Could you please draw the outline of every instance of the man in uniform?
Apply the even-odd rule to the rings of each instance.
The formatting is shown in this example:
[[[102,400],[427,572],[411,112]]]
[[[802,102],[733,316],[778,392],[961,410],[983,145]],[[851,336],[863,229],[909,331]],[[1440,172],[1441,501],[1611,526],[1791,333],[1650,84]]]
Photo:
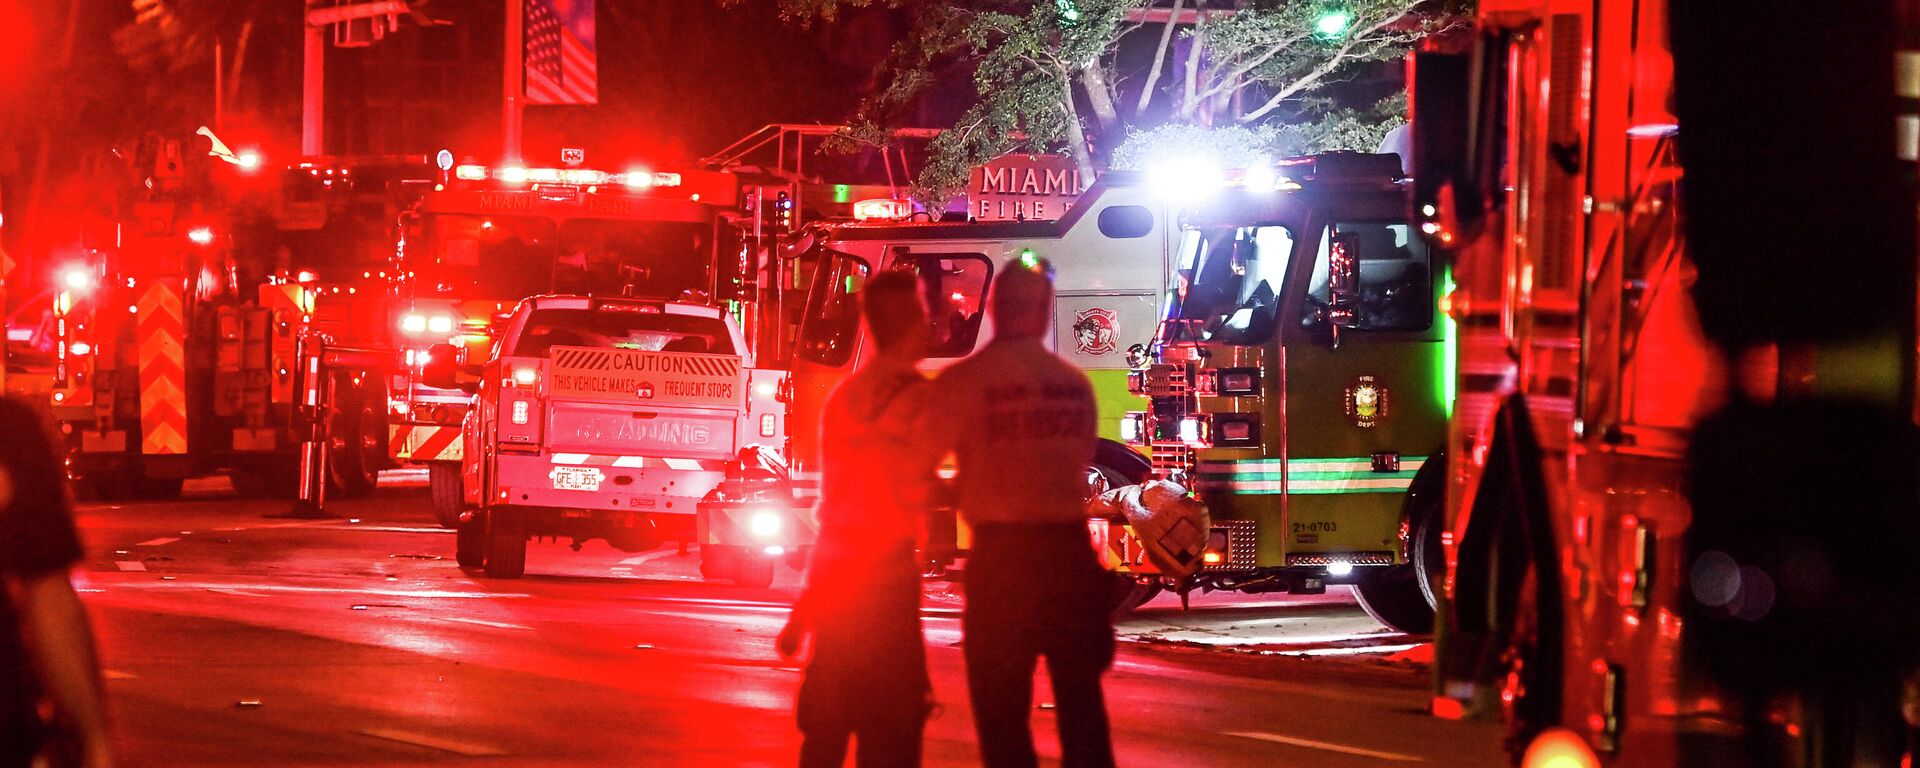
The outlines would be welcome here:
[[[849,736],[857,742],[856,763],[863,768],[918,767],[930,692],[919,614],[921,592],[916,543],[937,457],[925,457],[908,450],[914,400],[928,384],[915,366],[928,344],[928,320],[913,276],[894,271],[874,277],[860,294],[875,355],[833,392],[822,411],[822,482],[818,538],[809,582],[779,640],[779,651],[789,658],[797,653],[804,635],[813,634],[813,651],[799,695],[798,718],[803,737],[801,768],[836,768],[844,763]]]
[[[1114,764],[1100,678],[1111,664],[1115,644],[1107,604],[1111,578],[1096,560],[1086,522],[1086,473],[1097,444],[1095,399],[1085,374],[1044,346],[1055,304],[1049,265],[1029,255],[1009,262],[994,282],[988,302],[995,334],[990,344],[940,374],[929,390],[921,420],[932,452],[952,451],[957,463],[959,505],[973,535],[965,576],[964,648],[970,697],[983,763],[989,768],[1029,768],[1037,764],[1029,722],[1035,665],[1044,656],[1052,683],[1065,768],[1097,768]]]
[[[52,701],[57,726],[72,737],[60,741],[80,754],[64,756],[92,768],[113,764],[93,643],[86,614],[67,576],[82,554],[67,505],[62,472],[38,415],[16,399],[0,398],[0,496],[0,655],[0,768],[26,768],[49,739],[39,714],[42,697]]]

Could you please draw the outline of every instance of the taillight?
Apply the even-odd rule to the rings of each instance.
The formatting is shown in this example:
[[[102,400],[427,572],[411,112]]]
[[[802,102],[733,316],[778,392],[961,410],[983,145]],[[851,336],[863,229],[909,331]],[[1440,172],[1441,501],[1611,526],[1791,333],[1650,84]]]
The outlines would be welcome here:
[[[760,423],[760,435],[763,437],[774,437],[777,433],[777,414],[768,413],[761,416]]]
[[[517,400],[512,403],[510,417],[513,424],[518,425],[525,425],[529,423],[530,419],[530,403],[526,400]]]

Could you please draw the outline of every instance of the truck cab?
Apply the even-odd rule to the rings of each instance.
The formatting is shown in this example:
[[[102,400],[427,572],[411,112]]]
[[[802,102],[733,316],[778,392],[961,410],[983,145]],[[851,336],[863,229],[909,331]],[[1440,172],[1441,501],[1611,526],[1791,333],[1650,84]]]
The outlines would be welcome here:
[[[742,490],[785,470],[775,457],[785,438],[785,406],[777,400],[780,371],[757,371],[738,323],[718,308],[702,304],[584,296],[540,296],[521,301],[507,320],[487,362],[466,367],[476,375],[474,406],[463,426],[463,483],[466,507],[458,526],[458,561],[501,579],[523,575],[528,538],[569,537],[575,545],[597,537],[624,551],[644,551],[665,542],[702,540],[704,559],[750,551],[755,557],[729,559],[735,580],[761,586],[771,581],[771,562],[782,556],[801,559],[812,540],[812,524],[791,505]],[[434,378],[445,380],[457,349],[449,345],[435,348]]]

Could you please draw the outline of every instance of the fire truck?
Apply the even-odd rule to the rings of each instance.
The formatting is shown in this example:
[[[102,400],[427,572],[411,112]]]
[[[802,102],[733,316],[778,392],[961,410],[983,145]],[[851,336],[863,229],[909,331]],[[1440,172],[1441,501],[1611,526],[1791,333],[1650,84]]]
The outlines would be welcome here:
[[[817,424],[827,396],[869,351],[862,333],[855,296],[865,278],[876,270],[908,269],[921,277],[929,308],[933,346],[923,366],[931,373],[967,355],[992,338],[984,301],[995,271],[1008,260],[1029,254],[1047,258],[1055,268],[1058,299],[1051,348],[1087,371],[1098,402],[1103,434],[1089,478],[1097,487],[1122,486],[1147,480],[1152,469],[1145,456],[1121,442],[1120,417],[1144,402],[1128,390],[1129,352],[1150,343],[1163,305],[1162,289],[1169,283],[1177,227],[1171,224],[1172,205],[1138,174],[1113,172],[1093,184],[1056,220],[940,222],[893,220],[886,216],[853,223],[825,226],[805,235],[794,277],[804,285],[805,299],[793,355],[791,389],[794,424]],[[795,482],[802,498],[817,495],[820,449],[813,429],[798,429],[789,434]],[[949,516],[941,515],[928,532],[926,553],[931,561],[947,560],[966,546],[966,532]]]
[[[1428,575],[1437,568],[1440,485],[1449,401],[1445,322],[1436,316],[1435,299],[1447,279],[1405,217],[1409,191],[1398,155],[1330,153],[1247,170],[1231,187],[1186,212],[1165,316],[1149,362],[1130,374],[1131,389],[1149,399],[1149,407],[1124,414],[1122,437],[1150,452],[1155,475],[1191,489],[1210,511],[1211,538],[1198,573],[1176,586],[1260,592],[1322,593],[1328,584],[1350,584],[1369,613],[1389,627],[1409,632],[1431,632],[1434,605]],[[1111,548],[1115,568],[1155,590],[1165,581],[1129,533],[1116,529]]]
[[[739,324],[720,308],[704,304],[583,296],[540,296],[524,300],[505,322],[495,354],[478,371],[476,405],[463,436],[465,500],[477,510],[458,526],[457,560],[464,567],[482,567],[488,576],[513,579],[524,573],[528,537],[568,536],[576,543],[600,537],[623,551],[642,551],[668,541],[701,542],[702,573],[759,589],[771,584],[776,562],[784,558],[803,562],[813,537],[810,518],[763,487],[779,483],[786,406],[777,397],[785,371],[758,369]],[[456,386],[451,346],[442,344],[423,374],[442,387]]]
[[[435,514],[443,525],[454,527],[463,509],[461,426],[470,409],[471,393],[428,385],[420,374],[434,344],[452,341],[464,356],[484,360],[501,322],[524,297],[546,294],[624,295],[715,304],[733,297],[742,242],[731,220],[740,189],[732,174],[703,171],[669,172],[635,167],[617,173],[581,167],[455,164],[449,151],[436,156],[442,178],[405,216],[391,274],[400,296],[384,319],[395,335],[396,366],[391,374],[386,443],[391,461],[423,463],[428,467]]]
[[[125,181],[105,218],[89,224],[87,255],[57,267],[54,302],[58,339],[52,408],[67,450],[68,473],[102,498],[176,496],[184,479],[226,469],[243,494],[291,494],[298,465],[292,362],[296,337],[317,324],[349,337],[361,303],[381,301],[381,294],[346,278],[340,267],[363,261],[390,229],[398,178],[378,172],[356,181],[351,165],[320,161],[267,171],[255,153],[236,153],[206,133],[186,141],[151,137],[131,153]],[[331,382],[344,409],[327,415],[341,444],[331,483],[348,495],[370,490],[382,453],[362,450],[384,404],[363,394],[359,378]]]
[[[1694,484],[1701,456],[1749,468],[1751,487],[1779,487],[1762,460],[1785,454],[1767,430],[1751,432],[1742,458],[1700,453],[1709,414],[1779,412],[1832,397],[1913,397],[1913,336],[1870,354],[1838,337],[1786,342],[1758,330],[1788,326],[1777,318],[1728,318],[1752,335],[1738,347],[1706,334],[1705,269],[1696,262],[1682,180],[1693,173],[1675,147],[1690,128],[1675,115],[1675,62],[1666,0],[1482,2],[1467,50],[1422,52],[1414,61],[1415,221],[1452,268],[1457,287],[1441,301],[1456,325],[1457,401],[1448,440],[1442,585],[1432,712],[1442,717],[1503,719],[1511,728],[1510,746],[1525,765],[1824,765],[1899,763],[1896,735],[1893,756],[1832,759],[1877,725],[1899,724],[1898,703],[1847,690],[1837,699],[1743,701],[1707,680],[1709,669],[1747,659],[1750,677],[1784,678],[1806,672],[1784,655],[1725,649],[1709,657],[1692,651],[1702,634],[1767,633],[1767,611],[1784,611],[1789,592],[1756,567],[1742,567],[1724,596],[1700,537],[1736,529],[1776,551],[1799,538],[1803,564],[1817,561],[1826,511],[1796,508],[1785,532],[1759,498],[1738,509],[1706,509]],[[1745,254],[1747,278],[1719,286],[1765,296],[1793,268],[1760,254]],[[1906,559],[1900,521],[1883,518],[1878,531],[1844,527],[1859,546],[1891,537],[1885,556],[1846,564],[1850,570]],[[1828,594],[1818,600],[1880,617],[1892,628],[1912,616],[1861,595]],[[1840,172],[1809,179],[1768,168],[1808,195],[1860,194]],[[1855,618],[1836,611],[1831,622],[1789,630],[1808,638],[1845,636]],[[1836,226],[1796,200],[1794,226],[1770,231]],[[1840,505],[1839,477],[1798,478]],[[1812,665],[1847,662],[1832,656],[1868,652],[1869,641],[1834,649]],[[1912,263],[1900,274],[1853,275],[1911,288]],[[1729,189],[1721,177],[1721,203],[1774,191]],[[1844,260],[1791,254],[1845,274]],[[1755,212],[1727,208],[1744,225],[1767,226]],[[1916,96],[1909,50],[1902,97]],[[1910,583],[1851,586],[1912,593]],[[1920,721],[1910,681],[1907,728]],[[1881,202],[1848,197],[1841,208],[1871,208]],[[1897,687],[1900,673],[1889,669],[1878,682]],[[1756,311],[1789,315],[1799,308],[1766,306]],[[1710,34],[1758,39],[1718,26]],[[1888,59],[1857,63],[1893,72]],[[1795,128],[1823,136],[1826,125]]]

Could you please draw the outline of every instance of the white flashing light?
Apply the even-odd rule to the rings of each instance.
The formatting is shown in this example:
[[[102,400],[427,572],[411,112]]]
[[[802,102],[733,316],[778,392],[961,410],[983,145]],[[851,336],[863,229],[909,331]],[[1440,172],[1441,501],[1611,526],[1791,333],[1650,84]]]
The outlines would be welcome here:
[[[525,179],[536,183],[560,183],[563,179],[562,169],[548,168],[524,169]]]
[[[1355,568],[1351,563],[1340,561],[1334,561],[1327,564],[1327,572],[1329,576],[1338,577],[1343,577],[1351,574]]]
[[[642,189],[652,186],[652,173],[643,169],[631,169],[620,177],[623,184],[629,188]]]
[[[442,172],[452,170],[454,166],[454,157],[450,150],[443,148],[436,153],[435,160],[435,164]]]
[[[769,556],[776,557],[784,555],[786,551],[784,547],[779,545],[769,545],[762,550],[764,554]]]
[[[538,376],[538,369],[531,367],[516,367],[512,372],[512,379],[516,385],[524,387],[531,387],[537,382]]]
[[[1243,185],[1248,191],[1261,193],[1274,191],[1278,188],[1281,178],[1269,160],[1263,156],[1247,169],[1243,178]]]
[[[465,165],[459,165],[455,170],[455,177],[462,180],[483,180],[487,178],[488,174],[488,170],[485,166],[477,165],[467,164]]]
[[[423,315],[417,314],[408,314],[402,318],[401,325],[402,330],[409,333],[418,333],[426,331],[428,326],[427,318]]]
[[[427,324],[427,330],[436,334],[448,334],[452,333],[456,325],[452,317],[445,315],[436,315],[428,319]]]
[[[244,170],[249,171],[256,170],[261,166],[262,160],[261,156],[257,151],[251,150],[243,150],[236,157],[235,161],[238,166]]]
[[[497,180],[506,183],[514,184],[525,183],[529,178],[529,172],[525,167],[511,166],[494,170],[491,175]]]
[[[210,245],[214,240],[214,234],[211,228],[202,226],[191,229],[187,234],[188,239],[195,244],[203,246]]]
[[[83,356],[88,355],[91,351],[91,347],[86,341],[76,341],[71,344],[70,349],[71,353],[76,356]]]
[[[94,278],[90,270],[82,266],[71,266],[62,271],[61,282],[66,288],[79,292],[88,292],[94,287]]]
[[[748,522],[749,531],[756,537],[765,539],[779,535],[783,527],[783,521],[781,516],[778,512],[770,510],[759,510],[752,513]]]
[[[1149,170],[1149,182],[1161,196],[1178,204],[1193,204],[1212,198],[1225,186],[1225,176],[1218,164],[1207,158],[1193,157],[1162,162]]]
[[[562,179],[568,184],[585,185],[598,185],[606,182],[609,176],[606,172],[588,169],[567,169],[561,172]]]
[[[1191,447],[1205,448],[1211,446],[1211,435],[1204,417],[1187,416],[1180,421],[1179,434],[1181,442]]]
[[[301,270],[296,275],[296,281],[300,283],[306,283],[315,281],[318,277],[317,273],[311,270]]]

